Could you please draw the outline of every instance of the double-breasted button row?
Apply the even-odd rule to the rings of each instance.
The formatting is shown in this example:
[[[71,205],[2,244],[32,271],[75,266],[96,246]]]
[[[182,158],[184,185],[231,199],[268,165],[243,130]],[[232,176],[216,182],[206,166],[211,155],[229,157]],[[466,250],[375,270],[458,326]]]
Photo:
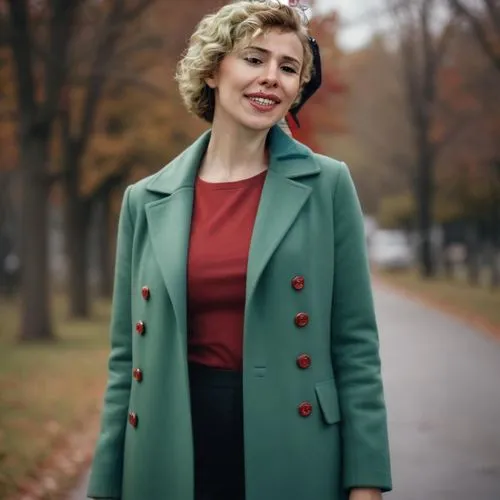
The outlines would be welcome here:
[[[141,336],[144,336],[146,332],[146,326],[144,320],[138,320],[135,325],[135,332]],[[134,368],[132,371],[132,376],[135,381],[139,383],[143,382],[143,371],[139,368]],[[138,415],[134,412],[130,411],[128,416],[128,420],[130,425],[135,428],[138,426]],[[145,285],[141,289],[141,295],[144,300],[147,301],[151,298],[151,292],[149,287]]]
[[[312,361],[310,356],[307,354],[299,354],[296,359],[297,366],[302,370],[307,369],[311,366]],[[309,315],[305,312],[298,312],[294,319],[295,325],[300,328],[303,328],[309,324]],[[301,417],[310,417],[313,408],[311,402],[305,401],[298,405],[298,412]],[[293,277],[291,281],[292,288],[298,292],[302,291],[305,286],[305,280],[303,276],[299,275]]]

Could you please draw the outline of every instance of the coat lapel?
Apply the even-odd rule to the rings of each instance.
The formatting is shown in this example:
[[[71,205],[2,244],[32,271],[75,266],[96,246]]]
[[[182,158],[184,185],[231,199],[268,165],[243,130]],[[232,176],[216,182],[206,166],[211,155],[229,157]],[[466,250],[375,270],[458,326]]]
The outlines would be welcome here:
[[[180,331],[187,333],[187,257],[192,213],[195,178],[200,162],[208,144],[209,133],[205,133],[197,141],[151,179],[147,185],[148,190],[165,196],[156,201],[150,202],[145,207],[149,233],[154,253],[174,310]]]
[[[310,150],[305,146],[288,137],[279,127],[273,127],[270,132],[269,140],[270,162],[269,169],[262,193],[251,241],[247,270],[246,299],[250,301],[260,277],[267,264],[278,246],[292,225],[311,194],[311,188],[297,179],[317,174],[320,170]]]

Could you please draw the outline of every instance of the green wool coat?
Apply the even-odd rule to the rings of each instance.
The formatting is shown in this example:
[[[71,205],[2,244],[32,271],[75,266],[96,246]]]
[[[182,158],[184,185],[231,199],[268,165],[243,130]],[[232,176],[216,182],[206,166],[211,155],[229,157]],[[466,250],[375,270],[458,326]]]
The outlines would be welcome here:
[[[346,164],[315,154],[274,126],[269,133],[270,162],[253,231],[247,270],[243,369],[246,500],[343,500],[351,487],[376,487],[391,490],[390,466],[386,414],[380,368],[378,336],[365,249],[363,219],[356,193]],[[209,130],[164,169],[126,188],[119,223],[108,382],[104,400],[101,429],[95,453],[88,490],[89,497],[129,500],[193,500],[193,457],[187,358],[186,266],[196,173],[210,137]],[[303,327],[296,326],[295,317],[300,311],[309,314],[309,323]],[[308,353],[312,362],[309,368],[300,369],[296,357]],[[312,404],[312,414],[303,417],[297,408],[304,402]],[[298,291],[291,285],[294,276],[304,276],[304,288]],[[143,371],[142,382],[132,377],[134,367]],[[137,414],[137,426],[129,424],[129,411]],[[141,320],[146,328],[141,336],[134,327]],[[141,292],[143,286],[149,287],[150,295],[146,301]]]

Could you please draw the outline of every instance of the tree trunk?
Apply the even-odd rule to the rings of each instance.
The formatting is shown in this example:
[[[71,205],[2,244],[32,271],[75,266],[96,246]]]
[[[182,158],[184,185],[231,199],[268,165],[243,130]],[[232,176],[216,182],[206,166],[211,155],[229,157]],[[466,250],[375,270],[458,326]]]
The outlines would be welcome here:
[[[493,253],[492,262],[491,275],[490,286],[492,290],[496,290],[500,285],[500,277],[499,254],[498,256],[499,251],[497,247],[493,245]]]
[[[21,341],[40,340],[50,340],[54,339],[51,321],[48,264],[48,213],[49,185],[43,175],[46,158],[46,141],[44,137],[35,136],[27,138],[22,141],[21,153],[22,186],[23,190],[21,224],[21,259],[22,273],[21,280],[22,296],[20,337]]]
[[[427,143],[427,127],[417,132],[422,136],[419,141],[418,153],[419,159],[419,166],[417,176],[417,213],[420,242],[419,254],[420,260],[420,272],[422,277],[429,278],[435,276],[435,269],[432,252],[431,236],[432,222],[433,190],[432,165],[433,159]]]
[[[113,283],[112,274],[110,239],[111,232],[110,225],[110,197],[111,193],[108,191],[98,200],[98,213],[99,211],[98,226],[99,254],[98,262],[99,268],[99,293],[102,298],[110,298],[112,294]]]
[[[88,318],[90,313],[88,269],[88,243],[90,212],[88,203],[79,196],[77,179],[73,172],[69,172],[66,180],[65,223],[65,237],[68,260],[68,281],[67,286],[69,301],[70,315],[75,318]]]
[[[478,242],[477,227],[475,223],[472,223],[467,229],[467,273],[468,283],[473,286],[479,285],[480,266],[479,265],[479,248]]]

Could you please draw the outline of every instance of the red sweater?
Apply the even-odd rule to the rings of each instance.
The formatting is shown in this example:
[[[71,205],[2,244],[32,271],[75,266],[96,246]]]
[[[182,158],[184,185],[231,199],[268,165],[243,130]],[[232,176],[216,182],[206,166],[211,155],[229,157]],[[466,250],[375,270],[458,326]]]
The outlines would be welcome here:
[[[266,171],[256,176],[239,181],[222,183],[209,183],[198,178],[196,182],[188,259],[188,360],[213,367],[240,371],[242,368],[243,334],[247,262],[251,237]]]

